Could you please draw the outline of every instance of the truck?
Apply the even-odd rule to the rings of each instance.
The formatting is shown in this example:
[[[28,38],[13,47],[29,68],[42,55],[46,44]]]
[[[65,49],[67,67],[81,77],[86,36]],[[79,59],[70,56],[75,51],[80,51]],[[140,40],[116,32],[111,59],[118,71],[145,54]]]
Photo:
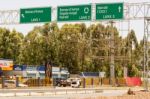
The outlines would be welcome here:
[[[54,67],[52,67],[52,71],[53,85],[56,86],[60,86],[58,87],[63,86],[65,86],[63,87],[68,86],[67,79],[69,78],[70,74],[66,68]]]

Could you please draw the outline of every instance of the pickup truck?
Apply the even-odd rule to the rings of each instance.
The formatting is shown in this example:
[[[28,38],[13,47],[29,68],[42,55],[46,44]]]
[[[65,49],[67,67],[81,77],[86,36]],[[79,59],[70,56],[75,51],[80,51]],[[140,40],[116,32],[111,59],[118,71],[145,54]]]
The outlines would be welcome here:
[[[56,86],[61,87],[61,86],[65,87],[68,86],[68,83],[66,79],[60,78],[54,78],[53,81],[53,85]]]

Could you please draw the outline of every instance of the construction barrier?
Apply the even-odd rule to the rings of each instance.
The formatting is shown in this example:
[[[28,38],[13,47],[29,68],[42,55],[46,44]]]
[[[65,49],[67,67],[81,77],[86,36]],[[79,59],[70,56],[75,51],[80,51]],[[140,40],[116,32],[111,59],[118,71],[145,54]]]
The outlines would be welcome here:
[[[142,82],[140,78],[138,77],[128,77],[126,78],[120,78],[112,79],[112,82],[115,84],[113,85],[120,86],[141,86]],[[109,85],[110,85],[110,81],[111,83],[110,78],[104,78],[92,77],[94,78],[87,77],[89,78],[84,78],[85,80],[85,86],[87,87],[91,86],[89,87],[94,86]],[[82,86],[83,84],[83,79],[82,77],[81,84]]]
[[[23,82],[29,86],[29,87],[38,86],[52,86],[52,79],[48,78],[44,78],[46,79],[29,79],[25,82]]]
[[[124,78],[117,78],[116,80],[116,84],[119,86],[126,86],[127,84],[126,83],[126,79]]]
[[[141,78],[137,77],[126,77],[126,80],[127,86],[141,86],[142,84]]]
[[[110,85],[110,79],[108,78],[102,78],[102,85]]]
[[[101,82],[100,78],[93,78],[93,84],[94,86],[98,86],[102,83]]]
[[[110,79],[108,78],[102,78],[94,77],[96,78],[92,77],[94,78],[87,77],[89,78],[81,78],[81,86],[86,87],[91,87],[95,86],[93,87],[104,85],[110,85]],[[141,86],[142,82],[140,78],[136,77],[128,77],[126,78],[120,78],[112,79],[113,83],[118,86]],[[47,78],[45,79],[38,79],[40,80],[36,79],[28,79],[26,82],[27,85],[30,86],[51,86],[52,84],[52,79]]]
[[[92,84],[91,78],[85,78],[85,83],[86,87],[90,87]]]
[[[110,85],[110,83],[112,80],[115,86],[141,86],[142,84],[142,82],[140,78],[138,77],[134,77],[120,78],[112,79],[110,82],[110,79],[111,78],[107,78],[91,77],[87,77],[85,78],[81,78],[81,87],[85,88],[94,87],[99,87],[103,85]],[[28,87],[32,87],[45,86],[52,86],[53,84],[53,83],[52,79],[48,78],[43,79],[37,78],[39,79],[26,78],[18,77],[18,83],[22,83],[28,85]],[[0,78],[0,82],[1,84],[3,80],[1,79]],[[6,80],[8,79],[6,78],[3,79]],[[4,85],[3,83],[2,85]],[[5,81],[4,82],[5,84]]]

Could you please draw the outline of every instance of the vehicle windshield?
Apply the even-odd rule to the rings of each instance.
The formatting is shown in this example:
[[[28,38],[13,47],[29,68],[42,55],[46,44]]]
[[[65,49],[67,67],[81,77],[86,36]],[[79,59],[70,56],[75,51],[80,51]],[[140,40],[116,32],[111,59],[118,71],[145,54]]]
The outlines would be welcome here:
[[[72,84],[76,84],[76,82],[72,82]]]

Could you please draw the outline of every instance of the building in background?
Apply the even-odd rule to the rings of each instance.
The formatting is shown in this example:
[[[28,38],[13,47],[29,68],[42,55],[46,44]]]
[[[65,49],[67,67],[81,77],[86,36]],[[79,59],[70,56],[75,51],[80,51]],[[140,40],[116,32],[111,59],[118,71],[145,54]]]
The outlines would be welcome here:
[[[31,78],[38,79],[36,78],[40,77],[40,79],[44,79],[45,77],[45,66],[35,66],[21,65],[13,65],[13,69],[4,73],[6,74],[3,76],[17,76],[25,78]],[[51,75],[52,73],[52,78],[60,78],[67,79],[70,75],[70,74],[66,68],[62,68],[58,67],[54,66],[56,67],[53,66],[52,68],[52,72]]]
[[[38,73],[38,77],[40,77],[42,79],[46,78],[45,77],[45,66],[38,66],[37,69]]]
[[[0,59],[0,76],[6,75],[10,73],[10,71],[14,70],[13,69],[13,60],[11,59]]]
[[[67,68],[53,67],[52,68],[52,78],[61,78],[66,79],[70,77],[70,73],[69,73]]]
[[[14,70],[13,69],[13,60],[9,59],[0,59],[0,66],[1,70],[6,71]]]

